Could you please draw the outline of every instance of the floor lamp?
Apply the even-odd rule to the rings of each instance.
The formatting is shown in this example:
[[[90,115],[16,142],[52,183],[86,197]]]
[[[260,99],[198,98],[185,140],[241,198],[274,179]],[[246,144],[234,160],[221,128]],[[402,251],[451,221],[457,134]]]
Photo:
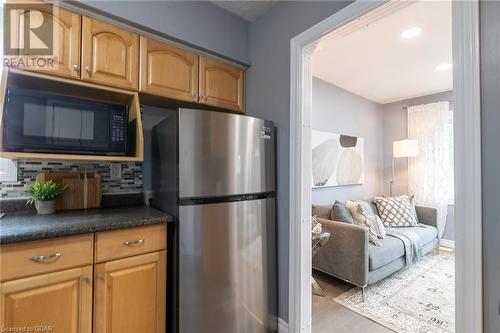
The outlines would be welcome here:
[[[393,141],[392,162],[392,178],[390,182],[390,195],[393,196],[393,187],[395,175],[395,158],[402,158],[417,157],[419,153],[418,142],[416,139],[403,139],[405,140]]]

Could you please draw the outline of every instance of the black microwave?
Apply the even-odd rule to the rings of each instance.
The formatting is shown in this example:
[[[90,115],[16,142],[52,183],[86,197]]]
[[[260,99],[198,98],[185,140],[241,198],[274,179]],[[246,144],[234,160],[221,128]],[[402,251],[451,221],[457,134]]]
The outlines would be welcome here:
[[[19,88],[7,88],[3,117],[3,151],[46,153],[84,154],[123,156],[127,154],[127,144],[129,127],[128,116],[128,105],[123,105],[104,102],[93,101],[56,94]]]

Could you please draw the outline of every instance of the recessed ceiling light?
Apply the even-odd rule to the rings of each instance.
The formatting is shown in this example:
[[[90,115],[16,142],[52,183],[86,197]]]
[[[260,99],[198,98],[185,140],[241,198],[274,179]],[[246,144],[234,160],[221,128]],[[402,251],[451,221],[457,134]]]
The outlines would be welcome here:
[[[401,33],[401,37],[405,39],[408,39],[413,38],[417,36],[421,33],[422,29],[419,27],[413,27],[405,30]]]
[[[442,63],[435,67],[436,71],[444,71],[448,70],[452,68],[452,65],[448,63]]]

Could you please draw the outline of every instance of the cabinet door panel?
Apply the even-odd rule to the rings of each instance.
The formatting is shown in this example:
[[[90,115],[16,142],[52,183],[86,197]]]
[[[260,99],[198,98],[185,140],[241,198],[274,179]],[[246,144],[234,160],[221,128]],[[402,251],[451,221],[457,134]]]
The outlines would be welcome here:
[[[132,333],[138,332],[165,333],[165,264],[165,251],[151,253],[108,262],[95,266],[95,282],[94,333]]]
[[[88,81],[135,90],[137,89],[138,69],[138,56],[139,38],[137,34],[94,19],[89,18],[84,16],[82,27],[82,79]]]
[[[210,105],[240,112],[244,112],[244,72],[243,70],[212,59],[200,57],[200,97],[199,99],[200,103]]]
[[[81,16],[81,15],[59,7],[44,3],[40,1],[40,4],[34,3],[30,4],[30,20],[35,20],[29,24],[35,26],[40,25],[36,33],[41,36],[49,36],[52,40],[52,54],[55,58],[48,55],[41,55],[31,54],[29,48],[18,51],[19,56],[33,57],[32,56],[47,58],[51,61],[42,61],[33,63],[20,61],[18,63],[18,69],[39,71],[48,74],[74,78],[80,78],[80,71],[79,67],[80,61]],[[10,18],[19,23],[12,25],[16,27],[16,31],[12,32],[13,44],[19,48],[20,44],[27,42],[22,34],[27,28],[21,29],[21,25],[25,20],[20,16],[22,12],[12,12],[15,16]],[[42,41],[30,35],[29,43],[30,47],[41,48],[45,46]],[[52,26],[52,37],[50,31],[44,28]],[[39,66],[35,65],[38,63],[42,64]],[[51,24],[46,24],[47,20]]]
[[[198,102],[198,56],[190,52],[141,36],[140,47],[140,64],[141,70],[140,91],[152,94],[185,101],[194,102]]]
[[[26,327],[34,331],[41,326],[51,327],[48,331],[56,333],[91,333],[92,325],[92,266],[78,268],[5,282],[1,284],[1,313],[0,326],[3,332],[13,328]]]

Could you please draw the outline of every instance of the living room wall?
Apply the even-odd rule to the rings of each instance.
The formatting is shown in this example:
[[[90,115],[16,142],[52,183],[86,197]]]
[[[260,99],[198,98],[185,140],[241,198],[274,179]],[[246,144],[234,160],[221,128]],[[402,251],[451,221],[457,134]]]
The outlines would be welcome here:
[[[407,113],[403,111],[403,107],[418,105],[453,99],[453,91],[448,91],[395,102],[381,105],[317,78],[313,78],[313,102],[312,129],[347,135],[360,136],[365,138],[365,182],[361,185],[344,186],[313,189],[312,194],[312,203],[317,204],[332,204],[335,200],[344,201],[351,199],[364,199],[383,194],[389,196],[389,185],[392,175],[392,142],[406,138],[407,128]],[[396,159],[395,164],[395,170],[394,195],[408,194],[408,164],[406,159]],[[448,208],[446,228],[443,235],[443,239],[454,241],[454,207],[451,202]]]
[[[364,181],[363,185],[357,185],[317,188],[312,190],[312,203],[317,204],[332,204],[335,200],[344,201],[351,199],[365,199],[382,194],[383,186],[383,135],[382,131],[383,119],[383,109],[381,105],[317,78],[313,78],[313,96],[312,129],[340,134],[363,137],[365,146]]]

